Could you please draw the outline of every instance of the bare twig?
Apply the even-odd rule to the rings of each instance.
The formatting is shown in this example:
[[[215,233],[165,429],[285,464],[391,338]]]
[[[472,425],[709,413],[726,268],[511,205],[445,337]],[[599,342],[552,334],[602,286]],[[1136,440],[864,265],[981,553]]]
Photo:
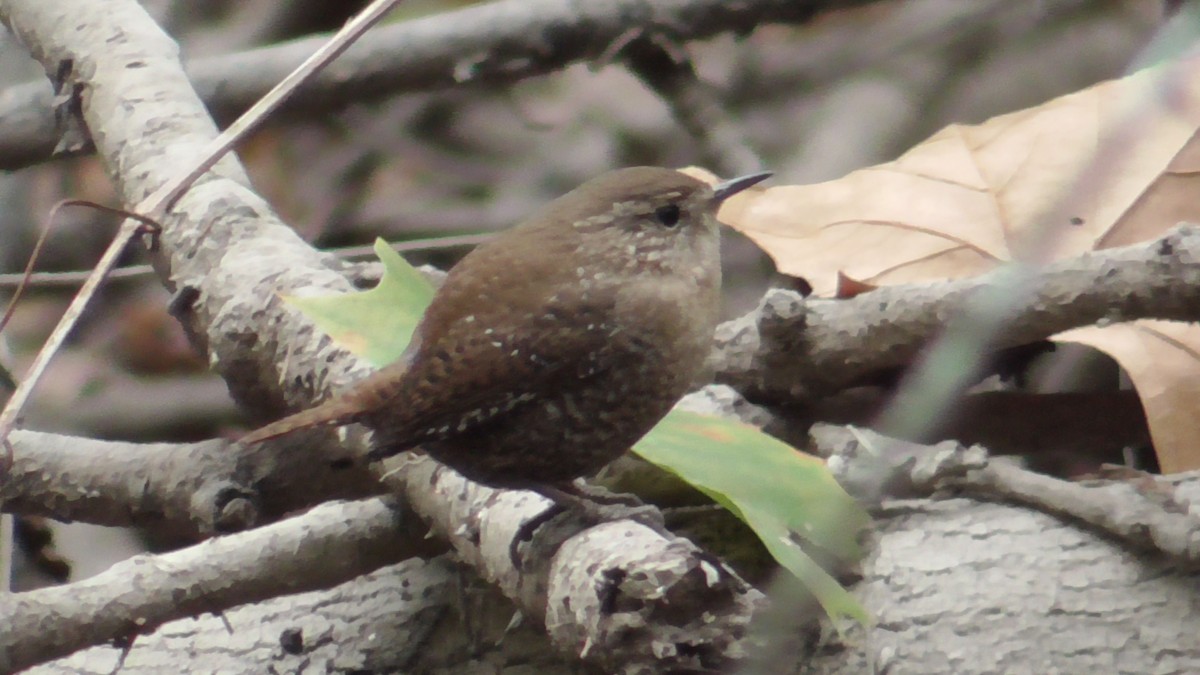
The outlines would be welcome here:
[[[698,78],[689,56],[681,45],[673,44],[663,34],[654,34],[631,41],[622,51],[630,68],[668,103],[675,118],[698,144],[700,161],[719,175],[731,177],[762,170],[763,162],[750,148],[713,89]]]
[[[864,503],[878,505],[888,499],[923,497],[950,490],[956,496],[1019,504],[1056,517],[1080,522],[1137,550],[1152,550],[1166,555],[1191,570],[1200,565],[1200,520],[1185,500],[1177,499],[1171,480],[1123,468],[1108,471],[1114,479],[1069,482],[1024,469],[1010,458],[989,459],[981,446],[966,447],[949,440],[930,447],[887,437],[868,430],[832,426],[814,429],[813,440],[829,458],[829,465],[842,485]]]
[[[1140,473],[1129,479],[1091,481],[1087,483],[1069,482],[1026,470],[1012,462],[992,461],[985,467],[942,481],[941,486],[955,489],[960,494],[973,498],[1022,504],[1052,515],[1080,522],[1137,550],[1148,550],[1165,554],[1192,571],[1200,566],[1200,517],[1193,513],[1187,501],[1175,499],[1173,486],[1164,478]]]
[[[67,287],[77,287],[84,283],[93,272],[89,270],[73,270],[61,272],[30,272],[27,277],[24,273],[6,273],[0,274],[0,287],[7,288],[17,288],[28,279],[28,285],[35,287],[44,288]],[[134,265],[112,269],[107,280],[112,281],[144,278],[154,275],[154,268],[150,265]]]
[[[92,273],[89,269],[60,272],[0,273],[0,288],[9,287],[18,287],[27,279],[30,286],[39,287],[69,287],[80,286]],[[389,247],[398,252],[436,250],[477,245],[491,238],[492,234],[470,234],[453,236],[422,238],[393,243]],[[114,269],[108,277],[108,281],[123,279],[135,279],[153,276],[154,268],[150,265],[134,265]],[[364,245],[331,249],[327,252],[340,258],[353,258],[374,255],[374,245]]]
[[[37,239],[27,261],[25,269],[17,276],[18,280],[13,294],[0,320],[0,332],[2,332],[9,322],[25,290],[28,286],[33,273],[33,269],[48,238],[54,221],[54,216],[62,205],[61,203],[53,208],[41,228]],[[4,372],[5,384],[15,388],[16,384],[5,368]]]
[[[129,219],[124,221],[114,238],[99,261],[93,273],[82,286],[61,318],[59,323],[46,341],[0,413],[0,444],[7,443],[7,438],[16,425],[20,414],[50,361],[60,348],[77,321],[103,281],[108,271],[112,269],[130,241],[141,231],[142,223]]]
[[[57,214],[64,208],[70,206],[83,206],[132,219],[139,222],[144,227],[152,228],[157,232],[162,226],[154,220],[123,209],[105,206],[86,200],[61,200],[53,206],[47,215],[45,223],[41,229],[37,240],[30,254],[24,271],[17,275],[19,279],[14,292],[4,313],[0,318],[0,333],[7,326],[25,291],[31,284],[33,269],[50,233]]]

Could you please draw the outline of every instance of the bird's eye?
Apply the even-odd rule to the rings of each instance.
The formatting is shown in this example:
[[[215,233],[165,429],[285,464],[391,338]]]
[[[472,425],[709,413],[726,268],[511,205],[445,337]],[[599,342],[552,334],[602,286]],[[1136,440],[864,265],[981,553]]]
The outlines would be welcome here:
[[[657,208],[655,212],[656,219],[663,225],[667,227],[674,227],[679,221],[681,212],[679,206],[674,204],[670,204]]]

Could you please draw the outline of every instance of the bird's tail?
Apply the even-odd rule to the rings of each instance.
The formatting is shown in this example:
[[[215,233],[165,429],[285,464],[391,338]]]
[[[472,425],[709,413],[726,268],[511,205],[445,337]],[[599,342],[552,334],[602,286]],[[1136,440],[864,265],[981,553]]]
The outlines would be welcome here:
[[[343,400],[333,400],[310,409],[293,414],[252,431],[240,438],[239,442],[245,445],[250,445],[276,438],[298,431],[322,427],[339,426],[354,422],[362,417],[362,413]]]

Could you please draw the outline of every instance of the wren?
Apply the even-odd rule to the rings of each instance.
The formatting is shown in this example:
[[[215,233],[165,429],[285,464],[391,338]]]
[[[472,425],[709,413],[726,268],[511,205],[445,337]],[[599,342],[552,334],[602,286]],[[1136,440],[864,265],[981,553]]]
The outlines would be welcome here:
[[[247,434],[242,443],[255,443],[305,428],[360,423],[373,431],[373,460],[418,447],[475,482],[502,488],[568,487],[574,479],[594,473],[626,451],[668,413],[702,370],[718,318],[721,280],[717,210],[724,199],[771,176],[762,172],[711,186],[676,170],[637,166],[605,173],[547,205],[529,220],[471,251],[450,271],[426,311],[405,354],[335,398]]]

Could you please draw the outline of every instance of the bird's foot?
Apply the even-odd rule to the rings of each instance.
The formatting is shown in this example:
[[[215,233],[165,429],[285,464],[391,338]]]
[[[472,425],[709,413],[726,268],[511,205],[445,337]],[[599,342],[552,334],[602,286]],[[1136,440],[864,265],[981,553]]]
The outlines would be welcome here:
[[[614,493],[603,488],[579,482],[560,485],[532,485],[527,488],[553,501],[551,507],[522,524],[515,535],[510,548],[510,558],[516,568],[523,569],[519,549],[520,545],[532,539],[536,531],[561,514],[569,512],[592,524],[598,524],[628,519],[638,523],[665,537],[673,536],[665,526],[662,513],[658,508],[644,503],[634,495]]]
[[[554,494],[543,491],[538,492],[558,503],[583,500],[602,505],[622,505],[632,507],[641,507],[646,505],[636,494],[614,492],[602,486],[589,484],[581,479],[570,483],[554,486],[538,486],[531,489],[538,491],[544,487]]]
[[[550,507],[522,523],[515,534],[510,544],[509,551],[510,560],[515,568],[521,571],[524,567],[522,557],[519,550],[521,545],[532,540],[535,532],[550,521],[566,512],[566,508],[557,503],[552,503]]]
[[[560,485],[540,485],[530,488],[554,502],[558,505],[577,514],[589,523],[597,524],[626,519],[632,520],[647,527],[664,536],[671,536],[665,527],[661,511],[654,506],[645,504],[636,495],[612,492],[604,488],[579,481]]]

